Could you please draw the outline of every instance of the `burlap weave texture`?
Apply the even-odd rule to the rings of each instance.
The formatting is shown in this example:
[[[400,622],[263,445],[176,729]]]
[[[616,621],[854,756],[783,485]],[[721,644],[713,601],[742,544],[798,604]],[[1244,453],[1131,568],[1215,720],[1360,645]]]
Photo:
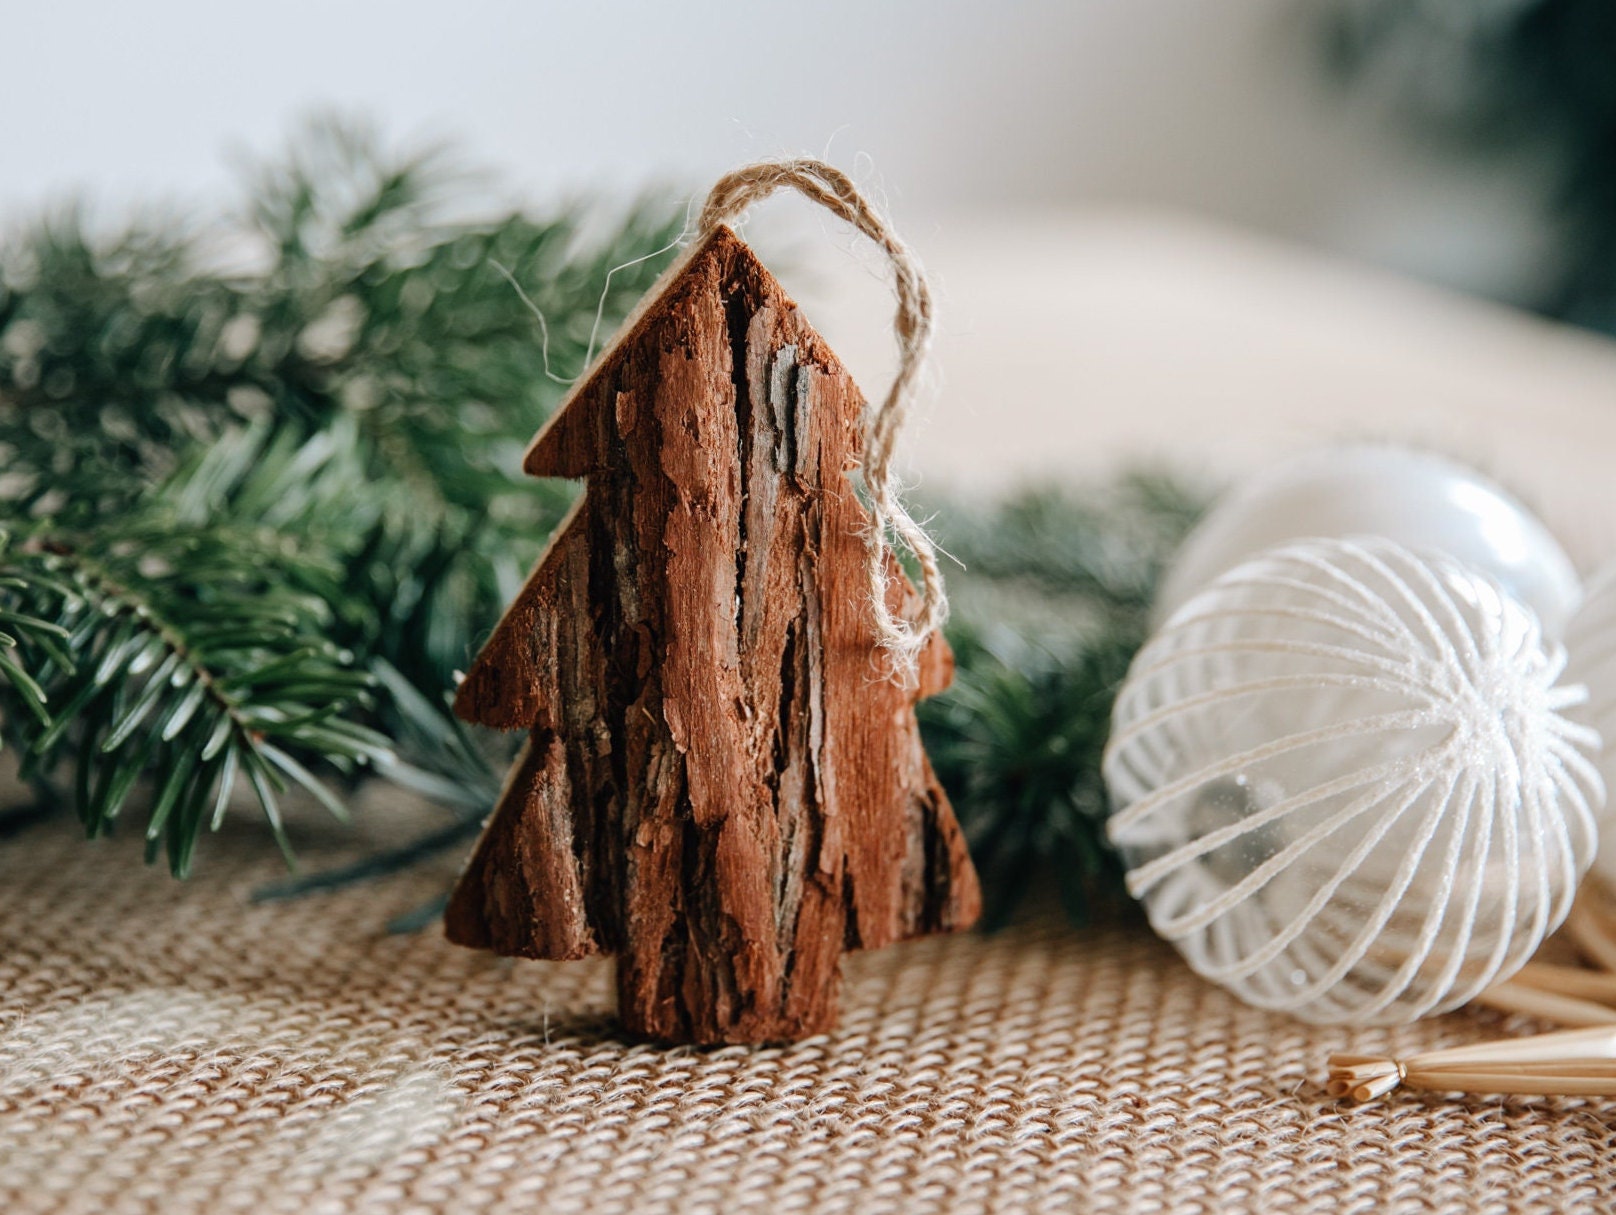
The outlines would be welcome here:
[[[1437,1046],[1527,1026],[1464,1013],[1392,1033],[1323,1031],[1251,1010],[1199,980],[1137,924],[1075,931],[1051,911],[1001,934],[926,941],[850,959],[841,1029],[787,1049],[670,1050],[619,1041],[612,1028],[607,965],[511,963],[447,946],[435,932],[388,938],[380,926],[444,887],[453,868],[444,864],[291,904],[251,905],[249,891],[281,874],[277,855],[253,824],[206,841],[200,875],[186,886],[138,866],[133,839],[87,845],[58,823],[0,842],[0,1212],[633,1212],[1197,1211],[1589,1211],[1610,1209],[1616,1192],[1616,1102],[1515,1098],[1456,1101],[1407,1094],[1361,1109],[1327,1101],[1320,1083],[1330,1049]],[[387,815],[370,814],[371,831],[302,830],[304,863],[324,867],[382,844]]]

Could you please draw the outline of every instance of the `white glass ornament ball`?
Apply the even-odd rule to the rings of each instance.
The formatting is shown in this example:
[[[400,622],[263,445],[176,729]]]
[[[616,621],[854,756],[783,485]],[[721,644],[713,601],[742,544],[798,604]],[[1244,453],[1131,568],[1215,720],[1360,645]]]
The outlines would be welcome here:
[[[1559,639],[1580,598],[1579,578],[1563,548],[1536,517],[1499,486],[1459,463],[1437,455],[1389,445],[1359,444],[1308,452],[1281,462],[1222,498],[1186,540],[1163,581],[1155,604],[1157,624],[1220,574],[1273,545],[1311,537],[1382,536],[1416,550],[1442,553],[1494,579],[1536,613],[1548,637]]]
[[[1607,788],[1607,802],[1600,820],[1600,846],[1594,870],[1616,890],[1616,753],[1616,565],[1608,566],[1588,581],[1583,602],[1568,626],[1566,641],[1568,655],[1567,680],[1587,687],[1587,701],[1570,712],[1597,732],[1602,742],[1597,763]]]
[[[1578,693],[1560,682],[1564,651],[1543,641],[1536,615],[1489,579],[1441,556],[1424,556],[1386,539],[1311,540],[1269,551],[1225,574],[1183,605],[1137,655],[1116,703],[1103,770],[1114,807],[1107,827],[1157,933],[1173,942],[1194,969],[1253,1004],[1321,1023],[1398,1023],[1461,1005],[1523,964],[1563,918],[1595,848],[1595,818],[1604,790],[1590,758],[1592,732],[1562,715]]]

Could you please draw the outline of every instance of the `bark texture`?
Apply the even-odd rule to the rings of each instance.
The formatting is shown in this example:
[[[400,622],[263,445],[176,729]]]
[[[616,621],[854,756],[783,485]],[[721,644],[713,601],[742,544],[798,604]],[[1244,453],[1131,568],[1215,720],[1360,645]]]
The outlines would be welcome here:
[[[874,636],[862,530],[867,520],[847,477],[857,462],[862,396],[844,369],[754,254],[724,227],[691,250],[528,450],[527,472],[587,480],[587,490],[461,685],[455,707],[466,720],[531,734],[447,910],[448,935],[461,944],[542,959],[617,954],[621,1020],[633,1034],[697,1043],[786,1041],[825,1031],[835,1023],[841,952],[971,925],[980,895],[960,830],[921,746],[913,702],[948,685],[953,658],[938,637],[923,656],[918,689],[885,680]],[[914,594],[900,574],[893,595]]]

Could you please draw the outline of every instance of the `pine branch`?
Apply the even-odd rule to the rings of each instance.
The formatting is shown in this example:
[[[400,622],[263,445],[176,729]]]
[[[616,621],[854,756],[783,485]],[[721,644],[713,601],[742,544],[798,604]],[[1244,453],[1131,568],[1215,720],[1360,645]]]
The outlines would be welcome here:
[[[567,505],[568,495],[520,476],[520,453],[565,387],[549,377],[536,319],[494,262],[507,266],[548,317],[552,366],[575,371],[600,312],[608,329],[661,267],[642,256],[666,244],[675,227],[672,208],[637,207],[598,242],[580,238],[581,213],[455,218],[467,184],[438,154],[394,154],[361,126],[318,122],[279,161],[257,168],[245,219],[202,224],[144,220],[107,239],[71,209],[17,235],[0,250],[0,525],[11,529],[0,573],[0,729],[36,782],[65,770],[70,800],[92,836],[144,806],[148,860],[165,851],[176,875],[187,872],[200,832],[217,823],[238,783],[250,786],[284,849],[279,795],[297,786],[340,814],[330,781],[376,767],[471,814],[502,756],[465,736],[441,708],[446,691]]]
[[[1084,920],[1095,906],[1124,902],[1121,865],[1103,833],[1108,801],[1099,770],[1115,694],[1146,631],[1148,610],[1160,569],[1200,511],[1200,495],[1167,477],[1136,474],[1084,494],[1037,488],[996,503],[953,501],[941,508],[934,523],[940,542],[966,566],[951,576],[957,675],[951,690],[919,706],[925,740],[935,768],[956,806],[983,879],[987,926],[1002,925],[1035,875],[1052,875],[1074,920]]]
[[[5,611],[54,624],[55,629],[15,648],[28,659],[9,668],[0,703],[6,734],[23,755],[23,775],[50,774],[61,764],[72,771],[73,801],[88,835],[103,835],[121,815],[143,775],[151,782],[145,834],[148,861],[164,850],[176,876],[188,872],[197,837],[206,824],[217,830],[238,780],[251,786],[278,841],[288,849],[277,798],[295,784],[341,816],[341,803],[305,763],[313,755],[347,773],[389,754],[387,739],[341,715],[365,700],[371,680],[321,634],[329,616],[320,600],[300,589],[295,565],[283,552],[245,547],[238,535],[159,531],[144,523],[80,534],[43,528],[6,554],[1,570]]]
[[[1059,654],[1021,645],[1004,654],[955,634],[961,662],[953,689],[920,709],[931,760],[960,814],[986,894],[985,928],[1002,925],[1034,878],[1052,875],[1074,920],[1086,920],[1094,903],[1117,902],[1122,868],[1103,834],[1108,802],[1098,766],[1108,732],[1111,705],[1139,639],[1131,633],[1106,634]]]
[[[76,209],[54,216],[9,242],[0,253],[0,437],[8,455],[1,497],[23,512],[109,514],[173,471],[193,452],[249,421],[305,438],[347,418],[366,436],[367,475],[483,518],[520,547],[536,544],[566,505],[566,495],[519,477],[520,453],[566,387],[549,373],[579,370],[599,312],[607,330],[656,276],[668,256],[641,261],[678,231],[672,208],[640,205],[599,241],[585,241],[579,208],[540,220],[519,212],[472,220],[444,219],[445,202],[465,187],[439,156],[390,152],[363,132],[325,121],[305,131],[283,162],[259,167],[247,222],[200,224],[144,221],[109,239],[92,234]],[[537,321],[499,267],[507,268],[549,319],[548,368]],[[251,274],[234,267],[245,247],[265,263]]]

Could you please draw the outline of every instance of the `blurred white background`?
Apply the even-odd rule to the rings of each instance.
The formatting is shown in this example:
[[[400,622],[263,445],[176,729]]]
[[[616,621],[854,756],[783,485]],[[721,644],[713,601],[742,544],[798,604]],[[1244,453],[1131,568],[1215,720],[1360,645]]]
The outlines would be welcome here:
[[[332,107],[373,114],[390,136],[450,139],[530,198],[659,182],[693,190],[738,161],[786,152],[827,153],[886,195],[896,216],[924,250],[927,227],[967,212],[1013,213],[1099,203],[1193,211],[1507,299],[1528,292],[1546,238],[1519,166],[1475,168],[1412,145],[1372,89],[1347,93],[1321,71],[1316,0],[1055,0],[988,3],[938,0],[520,2],[516,0],[394,0],[386,5],[310,0],[248,6],[202,0],[0,5],[0,220],[17,219],[75,192],[87,194],[104,213],[135,199],[197,201],[227,196],[232,153],[272,151],[308,111]]]
[[[1031,475],[1064,478],[1152,459],[1216,476],[1258,465],[1275,451],[1341,437],[1401,437],[1459,454],[1534,492],[1545,507],[1567,486],[1565,517],[1588,516],[1579,486],[1607,485],[1616,353],[1605,341],[1425,288],[1408,277],[1515,302],[1532,302],[1568,263],[1546,201],[1556,188],[1549,138],[1515,153],[1470,157],[1417,136],[1395,75],[1440,82],[1470,24],[1519,0],[1420,5],[1436,26],[1436,63],[1405,55],[1386,78],[1358,76],[1350,87],[1326,68],[1324,23],[1349,0],[594,0],[590,2],[289,0],[251,7],[203,0],[0,2],[0,227],[79,196],[107,223],[142,201],[205,214],[241,195],[240,161],[278,153],[311,113],[367,115],[390,142],[446,141],[469,166],[488,168],[490,206],[662,188],[698,195],[721,171],[753,158],[803,152],[830,157],[881,199],[929,267],[941,304],[933,381],[907,437],[914,467],[934,484],[982,484]],[[748,233],[868,390],[891,374],[890,296],[877,252],[806,206],[775,202]]]

